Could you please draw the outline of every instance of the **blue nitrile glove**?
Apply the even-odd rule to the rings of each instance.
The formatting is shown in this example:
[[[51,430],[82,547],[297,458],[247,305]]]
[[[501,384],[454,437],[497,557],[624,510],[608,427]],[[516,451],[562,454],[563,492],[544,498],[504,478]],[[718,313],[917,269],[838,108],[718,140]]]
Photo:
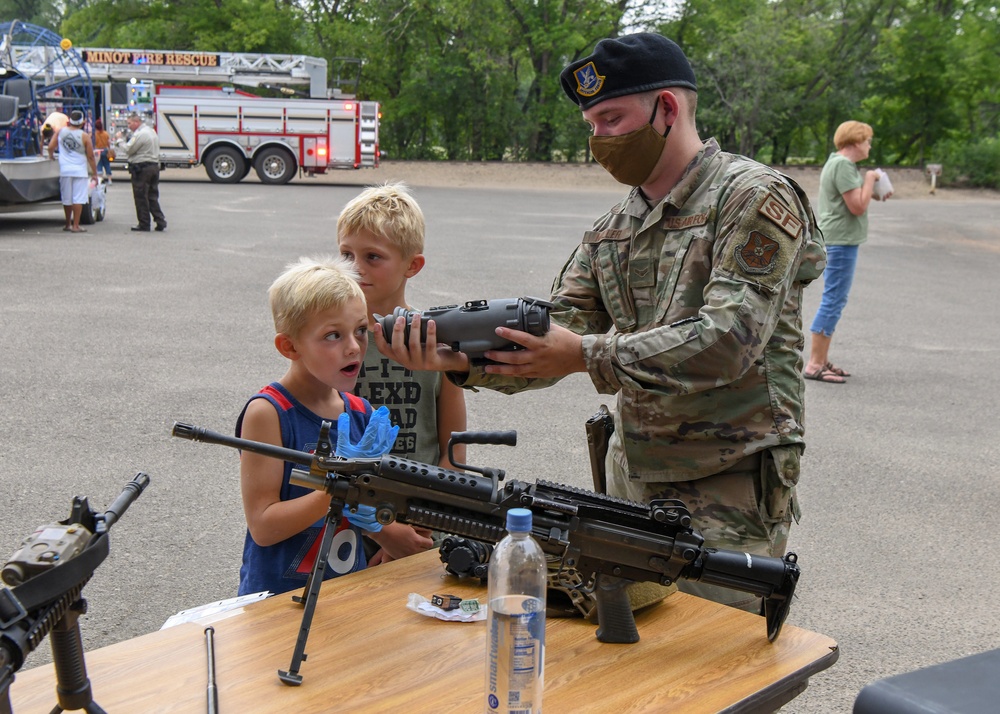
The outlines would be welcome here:
[[[338,417],[338,430],[336,450],[336,455],[347,458],[377,458],[389,452],[394,444],[400,427],[391,425],[388,409],[384,406],[380,406],[372,415],[359,442],[355,444],[350,443],[350,419],[346,411]]]
[[[356,513],[345,508],[344,514],[350,524],[371,533],[379,533],[382,529],[382,524],[376,520],[376,510],[373,506],[358,505]]]
[[[338,430],[336,455],[346,458],[377,458],[388,452],[394,444],[400,427],[391,425],[388,409],[383,406],[374,411],[359,442],[355,444],[350,442],[350,418],[346,412],[338,416]],[[375,519],[375,507],[359,505],[356,512],[346,512],[346,517],[351,524],[369,532],[379,532],[383,526]]]

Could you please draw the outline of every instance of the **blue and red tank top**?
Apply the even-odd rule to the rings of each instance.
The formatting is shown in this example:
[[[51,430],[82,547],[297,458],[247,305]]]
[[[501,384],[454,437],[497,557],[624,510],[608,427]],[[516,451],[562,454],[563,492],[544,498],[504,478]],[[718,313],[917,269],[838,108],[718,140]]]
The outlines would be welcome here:
[[[268,591],[276,594],[304,587],[320,549],[325,519],[321,519],[306,530],[274,545],[260,546],[254,542],[248,530],[245,536],[243,558],[240,572],[239,595]],[[321,426],[325,420],[301,404],[279,383],[273,382],[248,400],[247,405],[255,399],[267,399],[279,413],[283,447],[311,453],[315,451]],[[342,518],[336,529],[323,580],[364,569],[367,563],[362,542],[362,531]],[[356,443],[362,436],[372,413],[372,406],[364,399],[348,393],[340,393],[350,419],[351,441]],[[283,502],[312,492],[308,488],[291,484],[289,479],[294,464],[285,462],[280,497]],[[235,436],[240,437],[246,404],[237,421]],[[335,444],[337,437],[337,424],[334,420],[329,439]]]

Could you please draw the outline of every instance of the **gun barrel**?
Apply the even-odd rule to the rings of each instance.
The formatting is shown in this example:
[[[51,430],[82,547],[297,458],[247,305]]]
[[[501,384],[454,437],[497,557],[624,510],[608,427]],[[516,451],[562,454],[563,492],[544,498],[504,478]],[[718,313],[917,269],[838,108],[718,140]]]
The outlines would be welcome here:
[[[150,481],[149,476],[144,472],[140,472],[135,475],[131,481],[126,484],[121,493],[109,507],[105,513],[105,524],[109,528],[122,516],[129,507],[142,493],[148,485]]]
[[[313,458],[311,454],[286,448],[225,435],[210,430],[179,422],[175,422],[170,433],[175,437],[212,444],[227,446],[302,465],[307,467],[312,465]]]

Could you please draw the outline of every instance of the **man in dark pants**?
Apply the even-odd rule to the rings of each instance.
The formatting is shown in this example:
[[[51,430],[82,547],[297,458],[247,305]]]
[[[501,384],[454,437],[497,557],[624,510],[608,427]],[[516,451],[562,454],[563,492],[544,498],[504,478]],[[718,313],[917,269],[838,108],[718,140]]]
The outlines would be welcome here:
[[[140,115],[133,113],[126,120],[131,135],[127,142],[118,137],[116,143],[126,154],[128,161],[138,225],[131,228],[132,231],[147,232],[151,230],[150,215],[155,223],[155,231],[164,231],[168,225],[159,204],[159,147],[157,135],[152,128],[144,124]]]

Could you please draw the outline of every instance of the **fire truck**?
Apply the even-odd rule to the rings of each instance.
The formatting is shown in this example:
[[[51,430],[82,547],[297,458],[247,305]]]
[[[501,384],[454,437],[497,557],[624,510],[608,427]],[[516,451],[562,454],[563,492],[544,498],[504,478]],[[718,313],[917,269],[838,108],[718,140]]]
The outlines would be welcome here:
[[[298,175],[322,174],[333,169],[354,169],[378,166],[380,158],[378,138],[380,110],[378,101],[359,101],[354,97],[362,63],[352,58],[335,58],[334,88],[327,88],[328,65],[325,59],[296,55],[276,55],[261,53],[219,53],[94,48],[79,49],[95,84],[96,117],[102,117],[111,136],[125,129],[126,117],[133,112],[149,117],[159,137],[162,166],[188,168],[203,165],[212,182],[239,183],[253,168],[262,183],[283,184]],[[265,88],[282,96],[262,97],[233,85]],[[124,156],[116,156],[116,163],[123,163]],[[308,92],[295,86],[308,86]]]

